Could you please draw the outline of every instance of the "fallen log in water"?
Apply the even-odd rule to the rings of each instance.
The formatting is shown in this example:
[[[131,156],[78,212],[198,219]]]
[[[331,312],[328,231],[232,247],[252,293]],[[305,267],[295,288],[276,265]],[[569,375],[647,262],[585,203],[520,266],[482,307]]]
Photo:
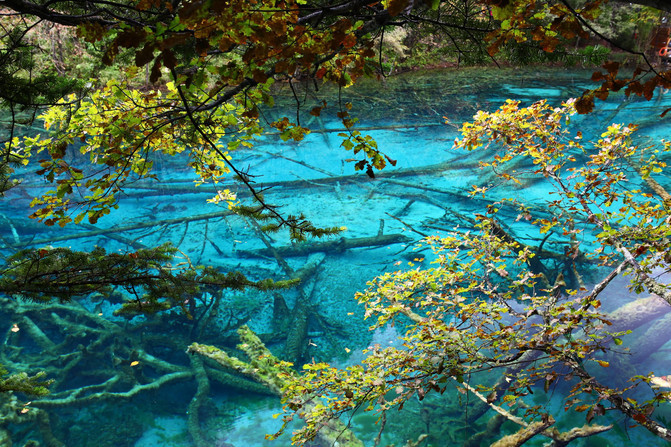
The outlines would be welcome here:
[[[246,326],[241,326],[238,330],[241,343],[237,346],[246,354],[249,360],[245,361],[230,356],[219,348],[202,344],[193,343],[187,348],[187,353],[199,355],[213,360],[226,370],[232,371],[256,381],[268,387],[269,391],[277,396],[283,396],[282,389],[290,382],[296,379],[296,371],[281,361],[270,352],[254,332]],[[346,424],[336,418],[322,427],[314,441],[314,445],[321,447],[330,447],[337,445],[344,447],[363,447],[363,443],[356,437]],[[307,401],[302,411],[311,412],[319,402],[313,401]]]
[[[479,161],[474,158],[470,160],[465,160],[463,155],[438,163],[424,166],[395,169],[387,169],[375,173],[375,179],[371,179],[363,172],[336,176],[329,176],[311,179],[282,180],[254,183],[254,187],[258,190],[280,187],[285,188],[310,188],[316,185],[350,184],[373,183],[377,179],[398,178],[425,175],[440,174],[451,171],[462,170],[469,172],[480,167]],[[141,197],[183,194],[217,194],[214,189],[207,189],[203,186],[197,187],[193,185],[193,179],[158,183],[154,182],[142,181],[135,182],[131,187],[127,187],[127,191],[136,190],[143,191],[136,193],[128,193],[125,197]],[[435,192],[441,192],[447,194],[455,194],[465,198],[469,198],[467,194],[462,191],[452,191],[444,189],[436,189]],[[236,188],[240,183],[220,183],[217,188]],[[239,197],[244,197],[248,194],[244,189],[238,192]]]
[[[416,124],[388,125],[373,126],[353,128],[332,128],[310,129],[310,133],[326,133],[345,132],[358,131],[362,132],[378,130],[416,130],[420,128],[437,127],[447,127],[446,123],[418,123]],[[272,134],[281,134],[278,132],[272,132]]]
[[[101,229],[55,237],[29,241],[23,243],[8,245],[12,248],[22,248],[28,246],[40,245],[63,241],[69,241],[74,239],[98,236],[105,236],[112,234],[156,226],[178,224],[192,221],[203,220],[214,218],[230,216],[236,214],[230,211],[215,212],[193,216],[190,216],[139,223],[131,225]]]
[[[660,297],[656,295],[652,295],[646,298],[638,298],[620,307],[608,314],[607,318],[611,323],[609,330],[611,332],[617,332],[635,329],[643,325],[654,321],[668,313],[669,307],[667,303]]]
[[[649,175],[646,176],[640,163],[631,158],[626,158],[627,161],[630,166],[637,171],[641,178],[655,194],[656,194],[665,202],[671,202],[671,194],[655,180]]]
[[[284,353],[286,359],[295,364],[301,363],[307,344],[307,335],[308,319],[310,311],[310,296],[306,295],[302,285],[305,278],[315,272],[323,260],[325,256],[321,255],[311,256],[305,266],[298,272],[294,271],[275,247],[271,244],[266,235],[262,230],[258,222],[248,219],[248,222],[255,227],[257,234],[266,246],[266,250],[274,257],[280,267],[288,277],[297,277],[301,279],[301,283],[296,286],[298,294],[297,302],[291,313],[291,318],[286,325],[287,335]]]
[[[401,243],[407,243],[412,242],[412,239],[402,234],[389,234],[387,235],[378,235],[370,237],[350,238],[341,238],[337,240],[324,242],[309,242],[288,246],[276,247],[272,252],[269,248],[256,250],[237,250],[236,255],[242,257],[272,257],[275,252],[283,257],[300,256],[306,256],[312,253],[321,252],[340,252],[354,248],[383,246]]]
[[[142,249],[146,249],[147,247],[140,243],[135,240],[131,240],[115,233],[109,233],[103,234],[106,238],[120,242],[125,244],[137,250]],[[92,231],[98,231],[99,229],[93,225],[82,223],[78,224],[83,227]]]
[[[671,313],[668,313],[661,318],[655,321],[630,347],[630,351],[632,354],[632,363],[639,364],[644,361],[649,357],[657,352],[668,342],[671,337]]]

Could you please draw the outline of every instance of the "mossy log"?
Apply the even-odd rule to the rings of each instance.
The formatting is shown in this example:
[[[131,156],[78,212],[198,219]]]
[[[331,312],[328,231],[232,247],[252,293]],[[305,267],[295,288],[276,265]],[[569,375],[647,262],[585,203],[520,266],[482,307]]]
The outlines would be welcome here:
[[[386,235],[378,235],[370,237],[350,238],[342,238],[333,241],[317,242],[307,242],[288,246],[274,247],[275,252],[283,257],[307,256],[312,253],[320,252],[331,253],[336,253],[355,248],[373,247],[412,242],[412,239],[402,234],[390,234]],[[272,257],[274,252],[267,248],[252,251],[238,250],[236,254],[243,257]]]
[[[555,420],[541,421],[532,423],[513,434],[505,436],[491,445],[491,447],[518,447],[525,443],[533,437],[547,429]]]
[[[241,342],[238,346],[247,356],[249,360],[245,361],[230,356],[216,347],[195,343],[191,344],[186,351],[190,354],[198,354],[213,360],[223,367],[237,372],[258,381],[266,386],[278,397],[282,395],[282,391],[288,377],[296,377],[296,371],[292,369],[290,363],[282,362],[269,351],[253,331],[246,326],[242,326],[238,330]],[[341,447],[363,447],[363,443],[338,419],[334,419],[328,424],[322,427],[316,440],[317,446],[330,447],[337,444]],[[304,411],[310,412],[311,406],[317,404],[308,404]]]
[[[26,315],[23,315],[19,323],[20,327],[24,330],[43,351],[49,351],[54,349],[55,345],[43,331],[35,324],[31,318]]]
[[[264,384],[274,394],[280,397],[285,381],[282,376],[296,374],[289,364],[283,363],[268,350],[258,336],[245,325],[239,328],[238,332],[241,342],[237,347],[249,357],[248,363],[235,357],[231,357],[227,353],[216,347],[197,343],[192,343],[186,351],[190,354],[197,354],[211,359],[225,368],[236,372]]]
[[[46,447],[65,447],[65,445],[54,436],[52,432],[49,416],[45,411],[28,404],[19,401],[13,393],[2,393],[0,396],[0,446],[5,447],[12,447],[12,440],[9,431],[4,430],[5,426],[11,425],[34,424],[39,431]]]
[[[304,266],[298,271],[294,271],[279,252],[277,248],[273,246],[268,238],[256,221],[251,221],[250,224],[254,226],[259,237],[263,241],[266,246],[266,250],[271,254],[285,274],[292,278],[299,278],[300,282],[296,288],[298,292],[298,296],[295,307],[289,315],[290,319],[284,323],[278,322],[281,326],[286,328],[287,335],[286,339],[284,357],[294,363],[298,363],[302,358],[305,351],[307,340],[307,325],[310,308],[310,296],[306,295],[303,285],[306,279],[314,274],[325,257],[323,253],[311,254]]]
[[[197,387],[196,393],[189,403],[187,410],[187,426],[195,447],[204,447],[208,445],[200,427],[199,413],[201,407],[205,402],[208,396],[210,389],[210,383],[201,357],[197,356],[189,356],[190,362],[195,376]]]
[[[127,400],[147,391],[153,391],[173,382],[196,380],[200,391],[195,396],[202,401],[206,389],[204,379],[210,378],[226,386],[246,392],[269,394],[267,388],[253,381],[204,366],[205,375],[195,366],[189,367],[164,360],[137,347],[134,331],[109,320],[76,304],[51,304],[47,306],[7,299],[0,299],[0,304],[4,311],[16,316],[18,331],[7,331],[6,339],[0,352],[0,363],[13,370],[22,371],[28,365],[39,362],[55,381],[50,396],[33,400],[33,407],[40,408],[76,407],[108,400]],[[90,385],[73,389],[67,388],[68,379],[74,374],[86,374],[95,378],[96,382]],[[58,345],[49,340],[45,334],[53,327],[67,328],[67,334]],[[172,350],[181,350],[188,342],[161,335],[162,342],[153,343],[161,346],[170,345]],[[38,345],[42,348],[36,358],[28,357],[22,347],[25,343]],[[147,368],[153,372],[150,379],[142,372]],[[144,340],[146,346],[151,345],[152,338],[147,336]],[[118,363],[109,364],[109,356],[116,358]],[[135,361],[140,362],[135,367],[129,364]],[[143,327],[151,327],[151,322]]]
[[[323,253],[311,254],[305,265],[299,270],[295,272],[290,276],[300,278],[301,282],[298,287],[299,293],[298,299],[290,315],[290,320],[287,326],[287,335],[284,353],[284,358],[293,363],[297,363],[302,360],[307,347],[308,331],[308,320],[312,312],[314,306],[311,305],[311,294],[306,293],[304,286],[307,279],[315,275],[319,267],[326,257]]]
[[[491,439],[500,433],[502,424],[507,420],[502,414],[496,414],[489,419],[485,429],[476,433],[467,439],[461,447],[480,447],[485,440]]]
[[[300,362],[304,355],[306,350],[307,341],[309,306],[305,299],[301,299],[292,310],[292,317],[287,329],[287,337],[285,345],[284,356],[293,363]]]
[[[192,371],[183,371],[164,375],[149,383],[143,384],[137,384],[127,391],[121,392],[110,391],[120,382],[121,377],[117,375],[100,384],[82,387],[75,390],[68,390],[68,396],[61,398],[51,398],[47,399],[35,400],[32,405],[42,408],[69,406],[77,406],[89,403],[112,399],[129,399],[143,392],[156,390],[170,382],[192,379],[194,375]],[[96,391],[91,394],[86,394],[91,391]],[[95,390],[102,389],[100,392]]]
[[[540,434],[553,440],[552,446],[559,447],[564,447],[577,438],[589,437],[612,429],[612,425],[605,426],[599,425],[583,425],[583,427],[577,427],[565,432],[561,432],[554,427],[550,428],[555,423],[555,419],[550,415],[546,415],[542,420],[529,423],[522,418],[499,406],[490,401],[475,388],[471,386],[465,381],[459,384],[472,393],[483,403],[507,420],[519,425],[523,428],[517,432],[507,436],[492,444],[491,447],[517,447],[522,445],[535,436]],[[518,405],[526,407],[524,403],[520,401]],[[493,425],[501,425],[497,423]]]
[[[209,359],[205,359],[206,363],[210,362],[214,363],[212,367],[207,363],[205,367],[207,374],[211,381],[214,381],[226,387],[238,390],[246,395],[252,393],[267,396],[275,396],[266,386],[258,382],[250,380],[245,377],[228,373],[222,370],[219,365]]]

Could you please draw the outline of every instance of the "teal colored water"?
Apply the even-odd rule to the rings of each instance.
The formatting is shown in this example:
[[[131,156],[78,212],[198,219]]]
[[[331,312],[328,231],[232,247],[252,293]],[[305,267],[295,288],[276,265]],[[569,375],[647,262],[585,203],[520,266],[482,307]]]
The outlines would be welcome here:
[[[376,343],[384,345],[396,343],[397,327],[371,333],[354,296],[373,277],[388,271],[420,265],[429,253],[414,248],[424,234],[444,234],[455,227],[468,228],[470,215],[483,212],[491,201],[466,195],[471,186],[491,183],[495,179],[477,165],[488,153],[456,151],[452,146],[460,125],[480,109],[493,110],[510,97],[527,105],[544,97],[554,104],[578,95],[590,86],[588,72],[555,70],[494,70],[474,69],[455,72],[430,72],[365,83],[341,92],[343,102],[351,101],[358,128],[375,138],[381,150],[397,161],[374,180],[355,170],[341,144],[342,123],[337,120],[337,92],[324,91],[332,109],[316,119],[307,112],[319,101],[307,98],[300,106],[301,123],[315,130],[299,143],[282,143],[278,135],[269,132],[251,148],[233,154],[236,165],[250,169],[269,203],[278,204],[283,214],[303,214],[318,226],[346,226],[345,238],[372,238],[379,234],[400,235],[394,243],[343,250],[336,244],[325,252],[284,256],[291,269],[316,268],[302,288],[277,292],[225,291],[218,312],[201,311],[194,320],[175,314],[129,320],[111,315],[118,305],[93,297],[71,306],[3,302],[0,312],[0,333],[6,334],[0,353],[0,362],[9,368],[52,371],[56,380],[50,402],[32,404],[47,411],[54,436],[68,446],[186,447],[194,445],[188,427],[190,403],[197,390],[192,376],[170,380],[154,388],[133,389],[191,367],[185,349],[193,340],[235,351],[237,327],[246,323],[263,338],[278,357],[286,352],[286,330],[278,330],[278,322],[299,307],[298,300],[308,300],[308,335],[301,361],[322,360],[344,365],[361,360],[361,349]],[[252,223],[206,201],[216,193],[212,186],[194,186],[193,177],[181,160],[157,160],[159,181],[128,185],[116,211],[93,226],[46,227],[28,218],[30,199],[46,187],[38,177],[26,172],[23,185],[10,191],[0,203],[0,254],[6,258],[17,247],[65,246],[84,251],[95,245],[113,253],[170,241],[193,263],[240,271],[253,279],[285,277],[275,258],[257,253],[267,247]],[[209,397],[198,412],[200,428],[210,446],[289,446],[288,437],[270,443],[263,436],[279,428],[279,399],[211,375]],[[399,445],[424,433],[430,433],[429,446],[459,446],[486,429],[487,417],[474,427],[464,423],[462,417],[470,398],[456,391],[409,403],[401,414],[390,414],[380,445]],[[586,140],[604,131],[608,122],[638,123],[641,145],[669,137],[668,122],[658,116],[671,105],[671,93],[659,92],[651,102],[614,94],[590,115],[573,118],[573,127],[582,131]],[[624,418],[615,418],[610,433],[571,444],[578,446],[665,445]],[[641,373],[671,374],[671,346],[667,343],[630,366]],[[379,427],[374,416],[361,413],[346,421],[367,446],[373,446]],[[500,192],[539,205],[551,191],[546,184],[537,183]],[[529,398],[529,405],[545,405],[550,413],[562,415],[566,390],[558,387],[550,397],[541,392]],[[515,211],[500,214],[509,217],[508,228],[523,242],[536,246],[542,237],[523,222],[515,222]],[[16,446],[42,437],[36,424],[29,422],[8,425]],[[611,311],[632,300],[623,282],[610,285],[605,310]],[[268,119],[285,114],[296,116],[294,100],[284,91],[279,93],[280,108],[264,112]],[[292,246],[287,235],[281,232],[266,237],[274,247]],[[560,429],[583,425],[584,414],[559,422]],[[244,200],[250,197],[243,187],[232,182],[226,185]],[[671,422],[669,404],[659,410],[660,417]],[[38,338],[39,331],[52,341],[46,351]],[[628,342],[632,343],[650,325],[637,329]],[[550,250],[562,245],[550,238],[544,246]],[[671,178],[658,178],[659,183],[670,190]],[[202,296],[199,309],[207,309],[209,296]],[[505,423],[499,436],[517,429]],[[481,445],[490,445],[496,438],[484,438]],[[11,332],[14,323],[23,330]],[[540,438],[528,445],[542,445]]]

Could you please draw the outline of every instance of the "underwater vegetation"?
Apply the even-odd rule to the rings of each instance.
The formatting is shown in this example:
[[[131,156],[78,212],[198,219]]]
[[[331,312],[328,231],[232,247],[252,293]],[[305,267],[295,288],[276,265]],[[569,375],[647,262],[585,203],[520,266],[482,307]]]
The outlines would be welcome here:
[[[573,431],[575,445],[663,444],[638,426],[637,412],[617,416],[605,390],[627,388],[631,376],[667,375],[671,327],[667,301],[653,296],[632,297],[624,279],[601,283],[611,271],[604,265],[620,253],[604,247],[615,232],[582,230],[587,212],[565,202],[548,207],[559,187],[534,171],[540,163],[554,176],[553,166],[576,170],[594,154],[575,146],[607,131],[602,122],[638,121],[642,148],[665,132],[657,111],[669,105],[667,96],[646,104],[614,97],[591,118],[572,117],[571,137],[555,134],[564,145],[551,161],[539,154],[507,155],[530,148],[522,143],[503,149],[492,141],[490,149],[452,149],[458,126],[480,108],[493,110],[514,94],[529,104],[539,96],[563,99],[583,87],[566,72],[566,89],[551,88],[531,72],[494,88],[486,74],[464,76],[462,86],[440,96],[439,74],[390,82],[386,90],[353,89],[345,94],[369,99],[355,100],[360,116],[370,111],[370,132],[396,163],[370,178],[339,161],[338,121],[321,120],[321,130],[280,151],[278,134],[264,136],[253,149],[240,150],[240,157],[263,176],[257,180],[272,203],[282,203],[288,213],[304,212],[317,225],[348,227],[342,234],[318,240],[292,241],[286,234],[269,232],[253,219],[206,201],[215,192],[209,185],[193,186],[193,177],[173,159],[158,167],[160,182],[147,180],[130,184],[116,211],[92,224],[81,223],[70,228],[38,227],[25,218],[31,198],[46,188],[25,171],[23,184],[7,192],[1,204],[3,273],[0,363],[11,372],[47,373],[49,396],[3,395],[1,434],[17,445],[77,446],[124,445],[236,445],[234,434],[256,409],[265,415],[281,414],[280,396],[284,396],[288,418],[295,411],[316,415],[315,445],[488,445],[521,433],[510,417],[522,419],[528,435],[551,430],[556,446],[576,427],[603,433],[582,439]],[[615,218],[625,196],[606,204],[606,185],[579,186],[617,223],[610,226],[630,246],[645,240],[651,279],[664,284],[664,192],[669,190],[668,176],[658,176],[650,159],[620,154],[607,164],[613,191],[640,189],[660,213],[650,224]],[[529,349],[529,340],[550,345],[540,335],[551,327],[546,337],[568,352],[585,354],[577,360],[604,388],[590,394],[574,371],[572,379],[561,352]],[[109,289],[78,281],[78,252],[97,245],[100,284],[107,275],[127,278]],[[669,403],[659,398],[644,411],[650,422],[668,426]],[[42,280],[63,283],[62,295],[45,295],[35,278],[25,287],[15,281],[27,272]],[[641,386],[621,394],[639,401],[653,400],[664,388],[653,389],[641,378]],[[289,445],[287,435],[273,442],[264,438],[280,429],[278,424],[259,427],[256,445]],[[38,248],[37,258],[9,256],[19,248]],[[514,368],[513,353],[524,355],[522,365],[537,364],[535,371]],[[575,382],[586,393],[566,411],[567,400],[576,399]],[[272,412],[254,406],[269,399],[279,404]],[[422,335],[430,331],[437,343],[422,346]],[[619,138],[623,126],[600,138]],[[399,383],[404,368],[417,374]],[[569,331],[577,318],[590,324]],[[668,161],[668,152],[660,151],[655,162]],[[443,295],[465,298],[442,303]],[[543,413],[557,418],[552,428]],[[316,396],[337,397],[323,404]],[[404,401],[403,412],[389,411]],[[534,437],[529,446],[549,441]],[[296,416],[289,430],[300,430]],[[48,275],[53,266],[64,276]],[[447,333],[467,334],[457,340]]]

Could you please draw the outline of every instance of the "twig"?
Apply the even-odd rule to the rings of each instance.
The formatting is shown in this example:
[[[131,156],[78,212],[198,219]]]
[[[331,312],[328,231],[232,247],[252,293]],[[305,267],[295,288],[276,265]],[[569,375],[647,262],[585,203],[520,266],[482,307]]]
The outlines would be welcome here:
[[[406,227],[410,229],[412,231],[416,233],[425,238],[429,238],[429,235],[418,230],[417,230],[412,226],[401,219],[387,212],[384,214],[386,214],[393,219],[397,220],[398,221]]]

